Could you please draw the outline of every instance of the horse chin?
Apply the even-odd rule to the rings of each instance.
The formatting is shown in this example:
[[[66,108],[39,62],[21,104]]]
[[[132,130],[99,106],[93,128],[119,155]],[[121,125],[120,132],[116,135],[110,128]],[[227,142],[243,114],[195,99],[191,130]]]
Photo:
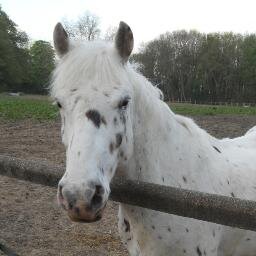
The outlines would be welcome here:
[[[106,203],[103,207],[94,214],[90,212],[86,214],[80,215],[74,214],[74,212],[73,211],[69,211],[68,214],[69,217],[72,221],[76,222],[85,223],[90,223],[100,221],[102,219],[103,215],[106,205]]]
[[[84,223],[90,223],[100,221],[102,219],[102,215],[99,215],[94,218],[88,219],[83,219],[77,218],[73,216],[68,215],[70,216],[68,217],[72,220],[71,221],[75,222]]]

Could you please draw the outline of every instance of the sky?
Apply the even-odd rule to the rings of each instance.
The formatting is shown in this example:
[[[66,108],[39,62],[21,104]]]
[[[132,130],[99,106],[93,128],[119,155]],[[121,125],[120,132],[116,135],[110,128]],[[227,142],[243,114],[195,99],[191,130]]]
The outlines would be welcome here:
[[[100,27],[103,32],[111,26],[118,26],[120,20],[122,20],[129,24],[134,34],[135,48],[138,48],[142,42],[146,42],[155,38],[162,33],[182,29],[190,30],[195,29],[201,32],[219,32],[230,31],[244,33],[256,33],[256,0],[157,0],[153,1],[147,0],[130,0],[128,1],[116,0],[21,0],[0,0],[0,4],[3,9],[16,24],[18,24],[20,29],[25,31],[32,40],[43,40],[52,41],[52,32],[55,24],[64,18],[75,20],[87,10],[100,18]]]

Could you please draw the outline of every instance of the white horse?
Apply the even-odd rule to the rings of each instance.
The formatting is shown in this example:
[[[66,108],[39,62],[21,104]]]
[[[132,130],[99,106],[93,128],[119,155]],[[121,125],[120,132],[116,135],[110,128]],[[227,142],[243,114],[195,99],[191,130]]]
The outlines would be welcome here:
[[[174,114],[160,98],[159,90],[129,65],[128,60],[133,48],[133,35],[130,27],[121,21],[114,43],[98,42],[71,43],[60,22],[56,26],[54,32],[55,47],[60,59],[54,75],[51,92],[59,107],[62,120],[62,140],[66,147],[66,171],[58,185],[58,200],[73,221],[93,222],[101,218],[110,193],[110,182],[114,175],[121,175],[125,178],[147,182],[252,200],[256,200],[256,130],[252,129],[245,136],[235,139],[218,140],[201,129],[190,119]],[[256,234],[252,232],[163,213],[128,205],[120,204],[119,211],[119,229],[121,237],[130,254],[134,256],[186,255],[193,256],[228,256],[256,256]]]

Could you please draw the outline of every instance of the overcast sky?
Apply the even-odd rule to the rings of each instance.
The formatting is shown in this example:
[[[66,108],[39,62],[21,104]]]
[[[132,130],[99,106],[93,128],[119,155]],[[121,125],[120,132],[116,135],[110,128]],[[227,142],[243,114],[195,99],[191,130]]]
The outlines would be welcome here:
[[[0,0],[3,9],[10,17],[14,21],[19,25],[20,29],[26,31],[30,38],[36,40],[41,39],[51,41],[53,28],[56,23],[65,17],[69,19],[75,19],[85,11],[89,11],[100,18],[100,27],[103,32],[110,26],[117,26],[120,20],[127,22],[133,30],[136,47],[142,42],[150,40],[162,33],[179,29],[195,29],[202,32],[231,31],[245,33],[256,32],[256,0],[168,0],[170,1],[158,0],[153,1],[145,0],[129,0],[125,1],[117,0],[22,0]]]

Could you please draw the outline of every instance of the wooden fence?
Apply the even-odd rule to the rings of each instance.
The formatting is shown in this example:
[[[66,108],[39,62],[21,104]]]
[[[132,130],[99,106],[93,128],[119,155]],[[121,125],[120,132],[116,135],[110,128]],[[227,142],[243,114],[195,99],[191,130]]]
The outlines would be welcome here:
[[[248,230],[256,231],[256,202],[247,200],[243,200],[236,198],[176,188],[147,183],[128,180],[124,180],[120,178],[114,178],[111,184],[111,192],[110,199],[115,201],[163,212],[177,215],[216,223]],[[58,180],[60,179],[64,171],[62,167],[51,166],[44,162],[30,161],[4,156],[0,156],[0,175],[3,175],[44,185],[57,187]]]

